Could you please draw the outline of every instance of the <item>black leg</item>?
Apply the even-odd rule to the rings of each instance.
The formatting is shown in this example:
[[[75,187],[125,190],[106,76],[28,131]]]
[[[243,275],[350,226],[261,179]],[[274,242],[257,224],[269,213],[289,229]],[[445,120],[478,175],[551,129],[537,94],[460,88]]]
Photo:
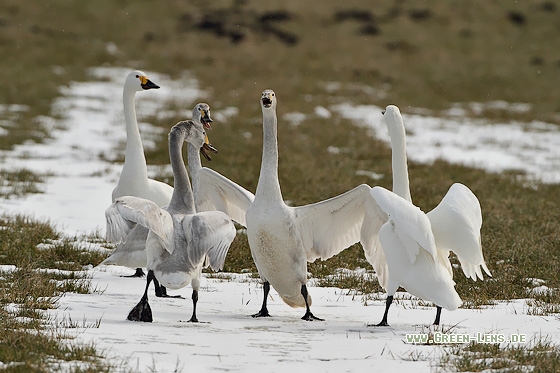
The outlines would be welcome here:
[[[304,316],[303,315],[302,320],[311,321],[316,320],[320,321],[324,321],[325,320],[317,317],[316,317],[311,313],[308,301],[308,294],[307,289],[305,283],[301,288],[301,293],[304,298],[306,306],[306,312]]]
[[[193,288],[192,297],[193,307],[193,311],[191,319],[190,318],[189,322],[198,322],[198,320],[196,316],[196,308],[198,300],[198,290],[194,290]]]
[[[153,278],[154,283],[155,293],[156,297],[169,298],[177,298],[184,299],[183,297],[179,295],[173,296],[168,295],[167,292],[166,287],[160,284],[154,276],[154,280]]]
[[[130,312],[127,319],[131,321],[136,321],[151,322],[153,321],[151,308],[148,302],[148,289],[150,284],[152,280],[155,280],[155,275],[154,277],[153,271],[148,271],[147,280],[145,291],[140,301]]]
[[[142,269],[143,268],[137,268],[135,273],[133,275],[123,276],[120,277],[132,278],[139,277],[144,277],[145,275],[145,274]]]
[[[436,317],[434,322],[433,325],[439,325],[440,321],[441,311],[442,311],[442,307],[436,306],[437,310],[436,313]]]
[[[267,308],[267,300],[270,289],[270,283],[266,280],[263,285],[264,293],[264,297],[261,309],[258,313],[252,315],[252,317],[270,317],[270,315]]]
[[[386,302],[386,306],[382,321],[378,324],[375,326],[389,326],[389,324],[387,322],[388,312],[391,304],[393,300],[393,296],[387,296]]]
[[[156,297],[165,297],[167,296],[166,289],[165,287],[161,286],[158,280],[154,277],[153,282],[154,280],[154,285],[155,293]]]

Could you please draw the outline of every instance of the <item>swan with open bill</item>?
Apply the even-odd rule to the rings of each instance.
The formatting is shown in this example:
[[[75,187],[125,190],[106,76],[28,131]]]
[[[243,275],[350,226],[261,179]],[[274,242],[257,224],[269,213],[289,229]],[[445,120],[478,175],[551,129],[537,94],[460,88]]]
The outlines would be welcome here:
[[[200,171],[200,179],[204,189],[217,190],[226,195],[227,202],[226,209],[233,205],[237,211],[246,211],[246,226],[251,253],[263,282],[264,294],[263,302],[260,311],[254,317],[270,316],[267,307],[267,300],[271,285],[276,290],[285,303],[293,307],[305,307],[306,311],[303,320],[321,320],[313,315],[310,309],[311,299],[307,289],[307,261],[311,262],[318,258],[327,259],[359,241],[360,229],[364,215],[364,205],[369,196],[370,187],[363,184],[343,194],[318,203],[297,207],[287,206],[283,200],[278,177],[277,117],[276,113],[277,99],[274,91],[268,89],[262,92],[260,103],[263,115],[263,148],[261,168],[256,192],[254,196],[249,192],[223,176],[205,169]]]
[[[109,257],[100,264],[105,265],[118,265],[133,268],[145,268],[147,264],[147,260],[145,246],[146,239],[149,231],[145,226],[137,225],[132,229],[125,242],[118,245]],[[203,211],[198,208],[197,200],[198,182],[197,171],[202,167],[201,162],[200,153],[210,162],[211,158],[207,152],[217,152],[217,150],[205,141],[202,148],[198,148],[191,143],[187,143],[187,154],[189,171],[191,175],[193,191],[195,198],[195,204],[198,211]],[[210,115],[210,108],[208,104],[204,103],[197,103],[193,109],[191,120],[207,129],[211,128],[210,123],[213,122]],[[156,296],[164,296],[163,291],[156,284]]]
[[[189,321],[197,322],[196,308],[202,268],[206,262],[214,270],[222,269],[227,252],[235,236],[236,231],[232,221],[225,213],[217,211],[196,212],[193,195],[188,174],[182,156],[182,143],[187,142],[204,151],[203,145],[208,142],[204,129],[193,121],[182,121],[173,126],[169,134],[169,154],[174,177],[174,193],[167,208],[161,208],[151,201],[136,197],[127,196],[118,198],[106,211],[107,229],[107,238],[111,243],[125,240],[133,224],[139,224],[149,229],[146,245],[148,279],[143,297],[130,313],[127,319],[137,321],[152,321],[152,315],[148,300],[147,292],[150,281],[155,278],[166,287],[177,289],[191,284],[192,288],[193,313]]]
[[[367,258],[376,271],[380,285],[387,291],[387,297],[384,315],[378,326],[388,326],[387,315],[396,291],[400,285],[410,293],[424,300],[433,302],[437,308],[434,325],[439,325],[442,307],[451,311],[458,308],[462,302],[454,287],[452,267],[449,258],[450,250],[456,254],[465,275],[474,280],[483,279],[482,269],[491,276],[483,257],[480,232],[482,223],[482,215],[479,201],[469,188],[459,183],[453,184],[438,206],[426,214],[413,204],[410,192],[406,152],[406,139],[404,123],[399,108],[390,104],[383,113],[390,137],[392,149],[393,192],[379,186],[371,189],[371,196],[362,228],[362,243]]]

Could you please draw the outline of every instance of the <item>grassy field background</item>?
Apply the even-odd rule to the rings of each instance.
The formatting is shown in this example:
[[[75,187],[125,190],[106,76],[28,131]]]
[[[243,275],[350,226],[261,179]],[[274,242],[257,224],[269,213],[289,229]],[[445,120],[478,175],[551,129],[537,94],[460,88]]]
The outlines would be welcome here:
[[[428,2],[388,1],[371,2],[360,0],[309,2],[286,0],[280,3],[253,1],[127,1],[5,0],[0,3],[0,120],[9,121],[0,140],[0,149],[9,149],[15,144],[30,140],[40,142],[50,134],[37,118],[48,114],[61,86],[73,81],[87,80],[88,66],[124,66],[180,76],[187,69],[197,78],[213,111],[232,106],[239,108],[239,114],[225,123],[216,122],[210,138],[221,153],[213,159],[211,167],[254,192],[260,168],[262,140],[261,113],[258,101],[261,91],[271,87],[277,94],[279,116],[291,112],[312,113],[315,107],[350,101],[356,104],[398,105],[403,113],[419,107],[436,113],[458,102],[485,102],[499,100],[532,104],[529,111],[521,113],[495,109],[469,114],[499,120],[542,120],[560,125],[560,16],[560,3],[553,1],[452,1],[436,0]],[[559,186],[551,185],[523,186],[513,174],[492,174],[439,161],[431,165],[410,164],[411,190],[415,203],[426,212],[435,206],[454,181],[468,185],[480,199],[484,216],[482,239],[486,260],[494,276],[493,280],[473,283],[457,272],[457,289],[467,307],[490,303],[494,300],[532,296],[536,315],[560,310],[560,294],[555,290],[540,296],[530,294],[531,278],[543,279],[552,290],[560,286],[560,231]],[[281,125],[279,129],[280,177],[284,197],[296,205],[314,202],[339,194],[361,183],[373,184],[366,176],[355,175],[357,170],[370,170],[390,176],[390,150],[387,145],[368,136],[365,129],[357,127],[335,115],[329,119],[311,116],[300,126]],[[368,294],[380,290],[375,281],[342,276],[334,280],[327,276],[342,268],[368,267],[358,244],[334,259],[309,265],[311,273],[328,285],[346,286]],[[228,271],[254,270],[245,237],[238,236],[226,264]],[[17,194],[37,191],[32,184],[47,176],[2,171],[0,179],[4,182],[27,180],[30,186]],[[150,164],[168,164],[166,133],[158,142],[158,149],[146,155]],[[18,240],[1,246],[0,264],[20,264],[10,252],[18,249]],[[160,121],[155,116],[149,121],[168,130],[178,119]],[[330,145],[352,150],[342,156],[327,152]],[[385,177],[379,184],[390,188],[392,179]],[[102,259],[93,255],[89,260],[94,266]],[[241,134],[252,133],[247,140]],[[169,182],[169,174],[160,177]],[[44,262],[34,262],[38,269]]]

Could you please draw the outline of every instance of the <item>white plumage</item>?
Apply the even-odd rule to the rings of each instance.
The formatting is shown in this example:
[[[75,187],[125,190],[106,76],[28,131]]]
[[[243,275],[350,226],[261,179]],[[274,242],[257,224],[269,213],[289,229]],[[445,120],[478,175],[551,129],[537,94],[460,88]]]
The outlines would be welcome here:
[[[167,206],[173,193],[173,188],[167,184],[153,179],[148,178],[146,160],[136,117],[135,102],[135,92],[160,88],[150,80],[145,73],[139,70],[134,70],[127,75],[123,89],[123,103],[127,137],[124,164],[117,184],[112,193],[113,203],[118,197],[127,196],[134,196],[143,198],[153,201],[160,207]],[[137,268],[136,274],[130,277],[143,276],[143,272],[141,268],[146,266],[145,250],[145,240],[148,232],[141,226],[131,232],[130,238],[118,245],[110,257],[100,264],[111,264],[127,266],[131,268]]]
[[[126,78],[123,90],[123,102],[127,136],[125,158],[122,171],[117,185],[114,189],[112,195],[112,200],[122,196],[128,195],[140,197],[153,201],[160,207],[166,206],[170,201],[173,191],[172,187],[162,182],[148,178],[146,161],[136,117],[135,105],[134,101],[136,92],[151,89],[160,88],[148,79],[144,72],[136,70],[129,73]]]
[[[310,311],[311,299],[307,291],[307,261],[312,261],[318,258],[325,259],[331,257],[359,240],[360,227],[364,216],[364,205],[369,196],[369,185],[361,185],[339,196],[314,204],[298,207],[287,206],[283,201],[278,178],[278,161],[276,101],[275,93],[271,90],[264,90],[260,101],[263,114],[263,151],[261,169],[256,194],[253,195],[228,179],[209,170],[201,170],[200,177],[205,189],[212,189],[225,197],[224,209],[229,213],[233,215],[246,211],[247,234],[252,255],[264,284],[264,300],[260,311],[254,317],[268,316],[267,303],[268,292],[271,284],[286,303],[293,307],[306,307],[305,320],[317,319]],[[231,213],[232,206],[238,211]],[[242,223],[242,218],[233,218]]]
[[[377,272],[380,284],[384,287],[388,295],[385,313],[380,325],[387,325],[387,314],[395,292],[400,285],[412,294],[436,304],[437,312],[434,324],[439,324],[442,307],[451,310],[457,309],[462,302],[454,287],[452,267],[449,258],[449,250],[457,255],[466,276],[474,280],[483,278],[482,270],[491,275],[484,261],[481,244],[480,233],[482,222],[482,215],[479,201],[469,188],[462,184],[454,183],[438,206],[427,214],[412,204],[410,193],[406,155],[404,122],[397,106],[389,105],[384,112],[386,124],[390,135],[393,155],[393,193],[381,187],[373,187],[370,193],[373,199],[368,202],[368,211],[362,227],[362,242],[366,256]]]

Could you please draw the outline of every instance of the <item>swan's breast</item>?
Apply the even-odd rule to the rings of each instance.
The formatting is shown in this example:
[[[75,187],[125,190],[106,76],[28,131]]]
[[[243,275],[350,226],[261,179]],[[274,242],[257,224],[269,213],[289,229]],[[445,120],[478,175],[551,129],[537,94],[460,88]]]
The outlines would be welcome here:
[[[251,252],[260,273],[269,281],[273,283],[275,278],[284,277],[299,278],[306,273],[306,258],[302,243],[295,231],[292,219],[290,219],[289,213],[281,209],[269,211],[264,214],[258,214],[252,215],[247,212],[247,222],[248,226],[247,231]]]

